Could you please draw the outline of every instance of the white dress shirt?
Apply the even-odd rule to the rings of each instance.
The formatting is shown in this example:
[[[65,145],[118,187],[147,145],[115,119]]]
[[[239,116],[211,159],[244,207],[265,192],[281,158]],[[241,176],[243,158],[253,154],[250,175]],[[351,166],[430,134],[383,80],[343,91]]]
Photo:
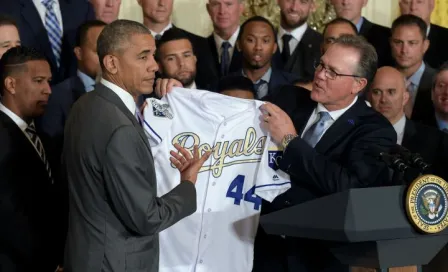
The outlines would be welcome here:
[[[197,89],[197,86],[195,82],[193,80],[193,82],[190,87],[187,88],[189,89]]]
[[[282,38],[284,34],[289,34],[293,37],[292,38],[289,43],[290,53],[292,54],[300,42],[308,26],[306,22],[303,25],[297,28],[290,32],[287,31],[280,26],[279,29],[277,36],[277,40],[280,51],[281,53],[283,50],[283,42]]]
[[[403,140],[405,128],[406,122],[406,118],[404,114],[403,115],[394,125],[393,123],[393,127],[397,134],[397,144],[401,145]]]
[[[120,87],[111,82],[106,80],[102,77],[100,83],[112,90],[115,94],[117,94],[131,113],[131,114],[135,116],[136,112],[136,104],[134,99],[132,95],[131,94]]]
[[[33,2],[38,12],[44,26],[46,26],[45,23],[45,17],[47,10],[47,8],[42,4],[42,0],[33,0]],[[59,3],[59,0],[55,0],[53,5],[53,9],[58,20],[61,32],[62,34],[63,32],[63,24],[62,15]]]
[[[230,44],[231,46],[229,49],[229,56],[230,62],[231,62],[235,48],[236,43],[239,33],[240,29],[238,26],[238,28],[229,39],[230,40],[227,40]],[[213,35],[218,54],[218,59],[219,63],[221,61],[222,49],[222,43],[226,41],[219,36],[214,32],[213,31]]]
[[[303,139],[303,137],[305,133],[314,123],[318,121],[320,111],[321,112],[328,112],[331,117],[330,125],[328,126],[322,134],[321,139],[326,132],[337,119],[341,116],[350,108],[355,104],[358,98],[357,96],[356,96],[352,103],[348,106],[345,108],[338,110],[333,111],[329,111],[320,103],[319,102],[317,106],[312,113],[301,136]],[[317,140],[320,141],[320,139]]]
[[[35,149],[37,153],[39,156],[40,158],[40,154],[33,142],[28,134],[25,130],[28,128],[28,124],[22,119],[13,112],[6,107],[0,102],[0,111],[4,112],[8,117],[12,119],[15,124],[19,127]]]
[[[162,36],[165,32],[173,27],[172,23],[171,22],[159,33],[158,33],[148,28],[154,38],[157,36],[155,35],[160,35]]]

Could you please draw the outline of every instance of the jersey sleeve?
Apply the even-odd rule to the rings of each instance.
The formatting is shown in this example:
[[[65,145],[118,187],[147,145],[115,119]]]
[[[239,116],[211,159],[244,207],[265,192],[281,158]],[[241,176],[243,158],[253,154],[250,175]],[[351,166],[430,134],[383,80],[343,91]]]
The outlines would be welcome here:
[[[168,133],[171,127],[174,118],[174,114],[172,109],[167,101],[153,98],[146,99],[147,105],[144,110],[143,115],[144,119],[143,126],[145,133],[149,140],[151,146],[156,146],[161,143]]]
[[[261,161],[258,168],[256,175],[255,194],[264,199],[270,202],[274,200],[277,196],[287,191],[291,187],[290,176],[278,168],[278,163],[281,158],[284,150],[273,142],[268,134],[266,141]]]

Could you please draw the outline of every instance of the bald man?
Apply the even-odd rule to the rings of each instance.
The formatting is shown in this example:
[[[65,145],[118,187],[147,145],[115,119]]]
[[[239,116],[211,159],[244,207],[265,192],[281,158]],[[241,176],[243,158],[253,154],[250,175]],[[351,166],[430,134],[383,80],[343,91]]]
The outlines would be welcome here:
[[[444,166],[448,165],[448,137],[443,133],[437,129],[414,122],[405,117],[404,108],[410,96],[406,88],[404,77],[396,68],[386,66],[379,69],[376,74],[367,97],[373,108],[385,116],[392,124],[397,134],[397,143],[415,153],[419,153],[424,159],[428,163],[432,165],[430,172],[446,179],[448,178],[448,172]]]

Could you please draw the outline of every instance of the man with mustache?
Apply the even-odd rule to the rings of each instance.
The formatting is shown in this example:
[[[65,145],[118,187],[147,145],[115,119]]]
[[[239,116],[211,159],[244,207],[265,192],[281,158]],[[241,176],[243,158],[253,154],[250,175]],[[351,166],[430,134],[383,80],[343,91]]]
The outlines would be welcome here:
[[[243,56],[243,69],[238,73],[247,77],[253,82],[256,95],[256,99],[265,99],[269,96],[275,95],[279,88],[285,85],[292,84],[299,79],[294,75],[277,69],[271,66],[271,61],[273,56],[277,49],[277,44],[274,26],[266,19],[260,16],[256,16],[245,21],[241,27],[237,43],[237,47]]]
[[[279,50],[275,57],[275,66],[283,67],[284,71],[291,73],[297,76],[301,83],[307,83],[313,81],[314,71],[314,64],[320,57],[320,45],[322,42],[322,35],[309,27],[307,23],[308,16],[315,11],[315,0],[292,1],[288,0],[277,0],[280,10],[281,20],[277,35],[278,45]]]
[[[389,65],[392,61],[390,55],[390,48],[388,42],[390,35],[390,29],[388,28],[371,22],[362,16],[362,10],[367,4],[368,0],[331,0],[331,2],[334,6],[337,17],[349,20],[354,24],[355,24],[359,34],[367,39],[367,41],[375,47],[378,55],[378,67],[381,67],[385,65]]]
[[[390,40],[390,44],[392,51],[392,55],[396,65],[395,67],[406,77],[407,83],[407,89],[410,95],[409,101],[405,107],[405,113],[407,117],[413,120],[419,121],[435,113],[431,102],[430,95],[432,87],[432,81],[436,71],[428,65],[424,63],[423,59],[424,55],[428,48],[429,44],[426,35],[426,23],[420,18],[413,15],[402,15],[395,20],[392,25],[392,35]]]

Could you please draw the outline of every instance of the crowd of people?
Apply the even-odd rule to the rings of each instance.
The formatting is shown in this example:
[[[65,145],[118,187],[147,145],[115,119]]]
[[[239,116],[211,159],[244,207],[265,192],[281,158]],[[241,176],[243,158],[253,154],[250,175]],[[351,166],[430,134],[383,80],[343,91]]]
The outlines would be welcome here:
[[[421,156],[431,167],[426,171],[448,181],[448,44],[448,29],[429,22],[436,0],[399,0],[400,14],[389,28],[375,24],[361,15],[367,0],[330,0],[338,17],[326,24],[322,33],[311,28],[306,21],[316,7],[315,0],[277,0],[281,17],[278,29],[264,17],[254,16],[241,23],[245,0],[208,0],[206,7],[213,24],[213,33],[207,37],[198,36],[174,25],[171,20],[174,0],[137,0],[143,12],[143,23],[117,19],[122,0],[0,0],[0,142],[0,271],[10,272],[33,271],[242,271],[266,272],[277,271],[349,271],[349,267],[339,262],[322,242],[285,236],[268,235],[260,226],[249,242],[251,251],[243,264],[228,264],[233,245],[222,245],[211,263],[203,259],[199,249],[184,263],[171,262],[164,252],[159,263],[159,251],[181,255],[182,241],[159,242],[159,233],[194,213],[203,213],[197,199],[221,202],[200,194],[195,187],[201,167],[209,158],[210,152],[189,151],[177,144],[173,145],[170,160],[180,173],[179,184],[160,196],[156,187],[164,181],[157,176],[150,144],[142,124],[147,98],[162,99],[176,87],[213,92],[236,98],[263,101],[260,111],[260,122],[272,141],[284,150],[277,167],[291,177],[291,188],[271,201],[263,201],[258,216],[349,189],[410,183],[405,176],[396,175],[374,152],[390,150],[399,145]],[[446,263],[424,266],[425,271],[448,271]],[[189,231],[201,235],[201,226]]]

